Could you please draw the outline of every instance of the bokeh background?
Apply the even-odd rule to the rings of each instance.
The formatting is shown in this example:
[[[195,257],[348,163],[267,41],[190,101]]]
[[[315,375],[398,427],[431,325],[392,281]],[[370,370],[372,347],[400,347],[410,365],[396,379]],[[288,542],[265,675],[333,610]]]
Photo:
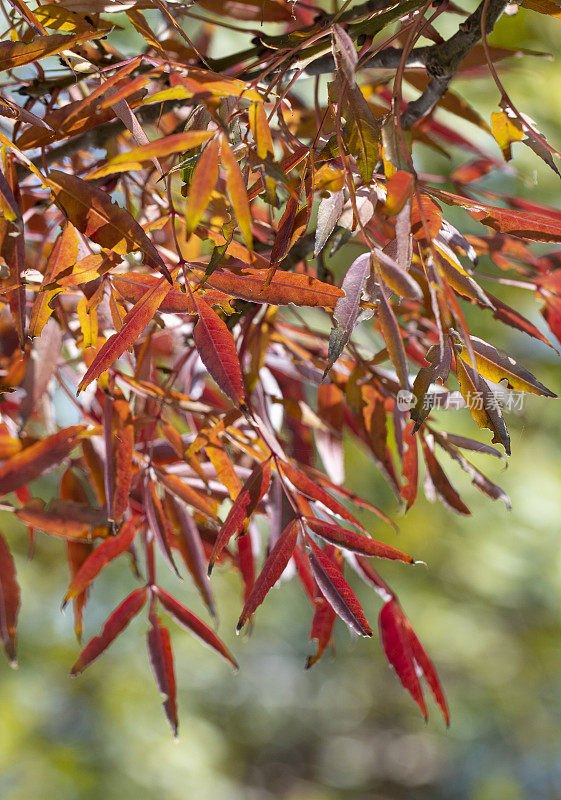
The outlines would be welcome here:
[[[138,618],[106,654],[77,679],[67,677],[78,651],[70,614],[58,610],[68,581],[61,543],[39,534],[34,559],[28,560],[26,532],[1,511],[0,524],[14,551],[23,594],[19,640],[19,670],[0,660],[0,796],[6,800],[53,798],[60,800],[147,800],[151,798],[213,800],[523,800],[561,799],[561,421],[558,402],[529,396],[522,411],[506,415],[514,447],[508,466],[484,456],[475,461],[512,496],[513,510],[483,497],[451,462],[444,465],[473,513],[465,519],[422,498],[407,516],[399,518],[400,533],[396,539],[369,516],[364,516],[374,534],[428,562],[426,568],[381,563],[380,571],[394,588],[439,671],[451,707],[452,725],[448,731],[431,700],[428,726],[387,665],[378,640],[353,640],[341,622],[336,625],[336,653],[305,672],[311,611],[299,585],[285,582],[271,593],[257,616],[250,636],[233,636],[241,601],[238,579],[218,569],[213,577],[220,611],[220,633],[241,662],[239,675],[170,621],[176,657],[180,715],[180,739],[174,742],[161,709],[145,649],[146,621]],[[533,117],[555,146],[561,145],[561,62],[530,56],[503,65],[500,73],[519,108]],[[559,359],[552,350],[494,322],[486,311],[467,309],[474,331],[507,349],[552,389],[561,393]],[[561,197],[560,179],[522,145],[515,145],[514,166],[487,178],[486,186],[558,205]],[[494,43],[554,53],[561,51],[561,21],[523,11],[498,23]],[[91,637],[134,582],[121,560],[107,568],[93,589],[86,615],[86,638]],[[373,463],[350,442],[346,442],[348,485],[395,516],[400,513]],[[488,75],[457,81],[454,87],[488,118],[500,98]],[[488,432],[477,433],[467,411],[438,413],[443,428],[488,440]],[[535,300],[518,289],[491,289],[543,327]],[[450,160],[420,149],[421,164],[428,171],[451,170],[468,157],[456,150]],[[369,618],[374,621],[380,606],[377,596],[359,581],[354,584]],[[187,580],[177,594],[195,613],[205,614]],[[499,156],[499,151],[481,130],[468,126],[465,131]],[[49,497],[56,475],[39,482],[37,491]],[[478,229],[463,215],[462,230]]]

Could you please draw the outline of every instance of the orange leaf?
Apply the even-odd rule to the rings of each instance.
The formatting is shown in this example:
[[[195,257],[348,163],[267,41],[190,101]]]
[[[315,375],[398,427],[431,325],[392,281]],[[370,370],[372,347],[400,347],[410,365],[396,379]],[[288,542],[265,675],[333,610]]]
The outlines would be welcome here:
[[[153,287],[148,289],[142,297],[126,316],[121,330],[110,337],[101,347],[80,383],[78,387],[78,393],[109,368],[128,348],[132,346],[145,328],[149,324],[168,292],[168,284],[165,278],[161,278]]]
[[[109,538],[100,544],[89,556],[73,578],[63,601],[63,607],[72,599],[85,590],[98,575],[104,567],[129,548],[137,531],[138,526],[136,520],[127,521],[117,536]]]
[[[219,138],[214,138],[204,149],[195,166],[190,183],[185,214],[187,231],[190,235],[195,229],[203,213],[208,206],[218,178],[219,168]]]
[[[37,37],[29,43],[4,41],[0,43],[0,73],[35,61],[42,58],[58,54],[75,46],[94,39],[98,39],[106,35],[108,31],[92,29],[86,32],[71,36],[60,34],[46,35]]]
[[[182,153],[186,151],[199,146],[208,140],[213,135],[213,131],[192,130],[174,134],[140,145],[128,151],[121,153],[87,175],[88,179],[93,180],[111,174],[136,169],[140,169],[143,161],[150,161],[155,158],[161,158],[178,153]]]
[[[73,426],[62,430],[26,448],[10,458],[0,468],[0,496],[26,485],[59,464],[72,450],[87,426]]]
[[[224,270],[215,272],[207,279],[205,284],[235,297],[258,303],[269,303],[273,305],[286,305],[293,303],[300,306],[333,308],[338,299],[344,296],[344,292],[338,287],[323,282],[311,276],[281,270],[277,270],[267,286],[267,273],[263,270],[244,267],[235,272]]]
[[[111,280],[115,288],[125,300],[135,303],[140,300],[147,290],[154,287],[158,282],[158,277],[149,274],[132,272],[121,275],[113,275]],[[158,309],[163,313],[178,313],[197,314],[196,306],[190,294],[180,290],[178,284],[174,282],[174,288],[170,289]],[[216,290],[206,291],[201,295],[209,305],[226,303],[229,299],[228,295]],[[206,282],[211,286],[210,280]]]
[[[253,246],[253,240],[251,222],[251,213],[246,186],[237,161],[226,138],[223,135],[222,140],[221,154],[222,164],[226,173],[226,186],[228,195],[244,240],[248,248],[251,250]]]

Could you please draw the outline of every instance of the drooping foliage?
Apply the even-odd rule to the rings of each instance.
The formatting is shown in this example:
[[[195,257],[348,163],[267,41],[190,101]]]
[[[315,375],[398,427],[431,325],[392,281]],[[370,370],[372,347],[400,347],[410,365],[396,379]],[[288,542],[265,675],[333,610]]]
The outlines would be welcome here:
[[[561,242],[561,212],[519,197],[501,196],[479,185],[482,178],[500,167],[520,142],[557,173],[557,152],[511,100],[498,75],[513,53],[486,40],[497,23],[507,28],[516,5],[486,0],[470,13],[450,3],[376,0],[328,11],[320,4],[279,0],[129,0],[63,0],[46,4],[9,0],[0,58],[3,79],[0,100],[0,413],[0,489],[3,511],[17,516],[33,541],[38,531],[58,538],[72,576],[63,604],[72,603],[78,640],[90,587],[107,564],[127,553],[138,583],[79,654],[71,672],[77,675],[108,648],[137,614],[146,614],[149,658],[174,732],[179,724],[168,616],[236,667],[235,659],[213,628],[184,606],[180,584],[173,595],[159,584],[165,569],[191,579],[214,621],[213,566],[239,572],[243,589],[238,629],[243,629],[283,574],[294,574],[311,602],[312,667],[329,646],[337,617],[360,636],[374,635],[356,594],[359,576],[384,599],[379,619],[381,646],[402,683],[427,716],[420,680],[423,676],[448,723],[448,709],[436,671],[391,588],[377,572],[383,558],[414,565],[414,559],[391,544],[393,523],[380,508],[346,488],[342,441],[347,435],[366,450],[405,510],[415,503],[423,469],[425,493],[460,514],[471,513],[440,463],[450,457],[490,499],[510,500],[470,460],[470,452],[510,456],[510,441],[502,410],[512,391],[554,396],[526,367],[468,329],[465,310],[470,305],[546,345],[551,343],[533,323],[493,294],[508,282],[535,294],[551,332],[561,337],[561,272],[555,247],[532,244]],[[19,592],[11,550],[0,535],[0,627],[6,654],[15,663]],[[453,78],[485,74],[498,85],[499,106],[488,121],[455,92]],[[453,403],[468,406],[476,426],[490,430],[496,446],[442,431],[430,411]],[[418,167],[418,148],[465,153],[464,163],[450,175],[425,175]],[[521,0],[548,24],[561,13],[549,0]],[[40,498],[34,480],[58,468],[56,497]],[[379,519],[375,539],[355,513],[366,508]],[[454,22],[457,32],[445,39],[438,31],[441,18]],[[476,269],[480,257],[498,269],[484,277]],[[228,40],[232,30],[247,41],[240,50]],[[476,128],[488,142],[485,151],[469,133]]]

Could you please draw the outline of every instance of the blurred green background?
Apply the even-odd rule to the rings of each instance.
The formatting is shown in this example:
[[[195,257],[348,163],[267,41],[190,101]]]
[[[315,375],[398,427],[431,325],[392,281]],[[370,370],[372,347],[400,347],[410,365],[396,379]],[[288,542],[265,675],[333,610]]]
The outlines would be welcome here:
[[[475,461],[512,496],[513,511],[480,495],[452,463],[442,462],[474,514],[464,519],[422,498],[400,524],[398,539],[367,516],[372,533],[426,561],[428,568],[381,563],[380,572],[398,593],[404,608],[439,671],[451,707],[452,725],[447,731],[431,699],[428,726],[387,665],[376,634],[372,640],[353,640],[341,622],[336,625],[336,657],[328,656],[308,673],[304,669],[312,611],[297,582],[284,583],[270,594],[255,620],[251,635],[237,638],[233,634],[241,603],[238,579],[219,570],[213,579],[220,612],[220,633],[240,661],[239,675],[170,621],[175,652],[180,714],[180,739],[174,743],[160,706],[145,649],[146,622],[141,616],[83,676],[71,680],[67,674],[78,653],[70,614],[58,609],[68,582],[61,543],[39,534],[34,560],[28,560],[26,534],[2,512],[0,524],[14,550],[23,597],[20,619],[18,671],[0,660],[0,796],[5,800],[52,798],[59,800],[145,800],[159,796],[172,800],[402,800],[508,800],[561,798],[561,428],[558,402],[529,396],[522,412],[507,415],[514,448],[508,467],[489,457]],[[500,71],[514,99],[559,147],[560,64],[527,57]],[[507,348],[552,389],[561,393],[558,358],[547,347],[494,323],[484,311],[469,310],[473,331]],[[520,144],[515,149],[514,167],[488,179],[487,186],[559,205],[560,179]],[[560,53],[561,22],[523,11],[516,17],[500,21],[494,42]],[[116,562],[96,582],[86,614],[86,640],[95,634],[108,614],[134,584],[124,562]],[[347,442],[348,486],[396,515],[395,502],[368,457]],[[454,87],[489,117],[499,97],[489,78],[458,81]],[[478,433],[466,411],[438,412],[442,427],[489,441],[488,432]],[[499,295],[541,324],[535,301],[513,288]],[[380,601],[367,586],[353,581],[370,621],[375,621]],[[455,151],[448,168],[438,156],[423,152],[426,170],[454,169],[467,155]],[[187,580],[175,590],[186,605],[205,615]],[[467,131],[495,148],[479,131]]]

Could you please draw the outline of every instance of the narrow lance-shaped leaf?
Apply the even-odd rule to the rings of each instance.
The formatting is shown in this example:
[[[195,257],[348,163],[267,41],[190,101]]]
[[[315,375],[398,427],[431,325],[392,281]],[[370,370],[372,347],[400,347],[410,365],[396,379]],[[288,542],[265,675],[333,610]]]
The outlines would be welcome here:
[[[309,554],[310,562],[314,576],[323,595],[340,618],[354,631],[363,636],[372,636],[372,631],[365,617],[361,606],[355,594],[343,576],[341,572],[324,552],[308,537],[307,542],[310,549]]]
[[[71,501],[55,498],[46,504],[38,498],[34,498],[14,512],[16,516],[28,525],[38,528],[48,534],[70,540],[89,541],[96,537],[101,537],[105,538],[108,534],[108,523],[105,509],[93,507],[85,503]]]
[[[68,223],[64,226],[61,236],[56,241],[48,260],[44,276],[44,286],[54,281],[59,273],[73,266],[77,261],[79,243],[77,231],[72,224]],[[55,288],[48,290],[40,290],[36,295],[31,312],[29,326],[29,334],[32,338],[40,335],[43,328],[53,311],[50,304],[55,296],[63,290]]]
[[[191,233],[195,230],[202,215],[208,206],[218,178],[219,170],[219,150],[220,144],[218,138],[214,138],[205,147],[196,164],[190,181],[185,214],[187,232]]]
[[[265,160],[269,154],[274,155],[273,143],[266,112],[264,107],[264,103],[258,102],[253,102],[248,111],[249,123],[257,148],[257,154],[260,159]]]
[[[448,337],[441,345],[433,345],[426,353],[425,360],[429,362],[430,366],[420,368],[413,385],[413,394],[417,404],[411,409],[411,417],[414,422],[413,433],[414,435],[430,413],[431,407],[426,398],[430,385],[438,381],[444,383],[449,375],[452,362],[452,347]]]
[[[294,551],[297,542],[299,521],[295,519],[288,524],[270,552],[246,602],[237,624],[238,633],[263,601],[271,588],[275,585],[283,573]]]
[[[348,83],[352,87],[355,83],[355,72],[358,61],[358,56],[354,42],[344,28],[337,24],[334,24],[332,30],[332,48],[335,62],[337,69]]]
[[[56,170],[51,170],[45,182],[52,191],[55,202],[62,212],[75,227],[93,241],[102,246],[119,254],[140,250],[144,253],[149,263],[161,272],[171,284],[172,279],[167,266],[142,228],[129,212],[113,203],[109,195],[104,191],[73,175]]]
[[[409,692],[421,710],[425,720],[429,718],[420,682],[415,668],[415,664],[410,642],[405,625],[403,613],[395,600],[390,600],[382,608],[379,617],[380,634],[385,654],[405,689]]]
[[[100,635],[92,639],[84,649],[71,671],[72,675],[80,674],[83,670],[105,651],[114,640],[128,625],[131,621],[140,611],[146,602],[148,591],[147,587],[141,587],[132,592],[112,613],[105,623]]]
[[[144,486],[144,504],[149,525],[151,530],[157,541],[164,558],[172,570],[179,576],[178,570],[174,561],[171,549],[172,533],[169,521],[164,511],[162,503],[157,493],[155,484],[152,480],[146,479]]]
[[[402,461],[403,475],[405,482],[401,488],[401,495],[406,504],[406,511],[410,509],[417,497],[418,475],[418,463],[417,440],[416,435],[413,431],[413,425],[411,422],[403,432],[403,457]]]
[[[111,174],[140,169],[144,161],[151,161],[157,158],[164,158],[177,153],[181,153],[199,146],[209,140],[214,135],[212,131],[191,130],[181,133],[173,134],[139,146],[117,155],[98,168],[86,175],[89,180],[94,180]]]
[[[133,468],[134,430],[131,412],[129,404],[123,400],[114,400],[113,407],[115,459],[114,463],[115,467],[113,505],[113,521],[117,526],[121,523],[125,512],[128,507]]]
[[[380,299],[378,310],[378,315],[381,331],[387,346],[389,355],[395,369],[402,388],[409,390],[410,387],[406,356],[400,331],[394,312],[387,298],[379,268],[377,266],[376,273],[379,281]]]
[[[56,466],[72,451],[87,426],[80,425],[66,428],[20,451],[2,464],[0,468],[0,496],[26,485]]]
[[[145,328],[153,318],[161,303],[168,293],[168,284],[165,278],[161,278],[156,285],[149,289],[128,313],[124,320],[122,329],[111,336],[102,346],[78,386],[78,393],[109,368],[128,348],[132,346]]]
[[[427,720],[428,715],[418,675],[418,671],[425,677],[441,710],[447,725],[449,724],[449,712],[439,679],[432,663],[414,632],[407,618],[396,600],[392,599],[383,606],[379,617],[382,642],[388,660],[395,670],[402,684],[409,692],[422,711],[423,715]]]
[[[234,657],[216,634],[196,616],[160,587],[154,587],[154,592],[165,609],[180,626],[192,633],[205,644],[218,653],[232,665],[237,671],[238,665]]]
[[[239,534],[250,517],[270,487],[271,475],[271,463],[270,459],[263,463],[256,465],[233,504],[223,525],[217,537],[209,563],[208,572],[210,574],[216,561],[232,537]]]
[[[310,641],[317,641],[317,649],[315,654],[307,658],[306,669],[310,668],[321,659],[326,649],[332,640],[333,628],[337,616],[333,608],[325,598],[322,596],[316,600],[315,609],[310,634]]]
[[[343,297],[343,290],[338,287],[319,280],[311,276],[280,270],[276,271],[268,284],[267,275],[263,270],[244,267],[235,272],[221,270],[213,273],[206,281],[206,285],[236,297],[256,303],[268,303],[274,305],[285,305],[293,303],[299,306],[322,307],[332,308],[339,298]]]
[[[471,415],[480,428],[489,428],[493,433],[493,443],[499,442],[504,446],[506,454],[510,456],[510,438],[497,399],[486,382],[477,371],[458,356],[456,360],[456,369],[462,395],[466,401]]]
[[[138,528],[137,520],[126,521],[118,535],[107,539],[94,550],[83,564],[73,579],[63,600],[63,607],[72,599],[85,590],[99,574],[105,566],[127,550],[131,545]]]
[[[344,196],[343,189],[330,194],[321,200],[318,210],[315,239],[314,256],[318,256],[325,246],[329,238],[341,216],[343,210],[344,200]]]
[[[233,337],[225,323],[211,307],[201,298],[194,294],[193,296],[199,317],[194,329],[193,336],[195,344],[204,365],[219,387],[236,405],[243,405],[245,398],[245,393],[240,365]]]
[[[17,636],[16,630],[18,613],[20,605],[20,592],[16,577],[14,561],[6,542],[2,535],[0,535],[0,633],[6,654],[12,666],[17,666],[16,646]]]
[[[70,49],[85,42],[100,38],[106,35],[107,31],[101,30],[96,30],[92,28],[86,32],[71,36],[67,36],[63,34],[57,34],[38,36],[29,43],[5,41],[0,44],[0,72],[31,63],[39,59],[57,54]]]
[[[425,480],[430,481],[429,485],[433,493],[435,492],[443,503],[452,510],[465,515],[470,515],[470,510],[461,499],[459,495],[450,482],[435,455],[430,442],[429,444],[430,437],[421,437],[421,441],[423,450],[423,454],[427,468]],[[425,486],[425,494],[428,490]]]
[[[359,317],[361,296],[366,279],[370,273],[372,256],[369,252],[361,255],[352,263],[347,271],[341,287],[345,293],[344,297],[340,298],[335,305],[334,318],[336,325],[330,333],[328,355],[328,362],[324,375],[326,375],[340,355],[348,342]]]
[[[165,499],[165,508],[169,513],[176,526],[178,546],[187,567],[211,615],[216,619],[217,615],[213,593],[207,573],[205,555],[199,531],[190,513],[186,510],[181,502],[177,502],[172,496],[167,495]]]
[[[162,624],[155,611],[151,608],[150,617],[151,627],[147,634],[147,645],[151,665],[159,691],[164,697],[163,706],[174,735],[177,736],[178,724],[176,692],[176,685],[171,642],[168,629]]]
[[[237,161],[225,136],[221,138],[221,154],[222,164],[225,170],[226,176],[226,186],[227,192],[245,243],[250,251],[253,247],[253,242],[251,212],[245,183]]]
[[[344,529],[337,525],[318,519],[307,517],[303,521],[307,527],[323,539],[338,547],[367,556],[397,560],[407,563],[414,563],[414,558],[390,546],[372,539],[364,535]]]

